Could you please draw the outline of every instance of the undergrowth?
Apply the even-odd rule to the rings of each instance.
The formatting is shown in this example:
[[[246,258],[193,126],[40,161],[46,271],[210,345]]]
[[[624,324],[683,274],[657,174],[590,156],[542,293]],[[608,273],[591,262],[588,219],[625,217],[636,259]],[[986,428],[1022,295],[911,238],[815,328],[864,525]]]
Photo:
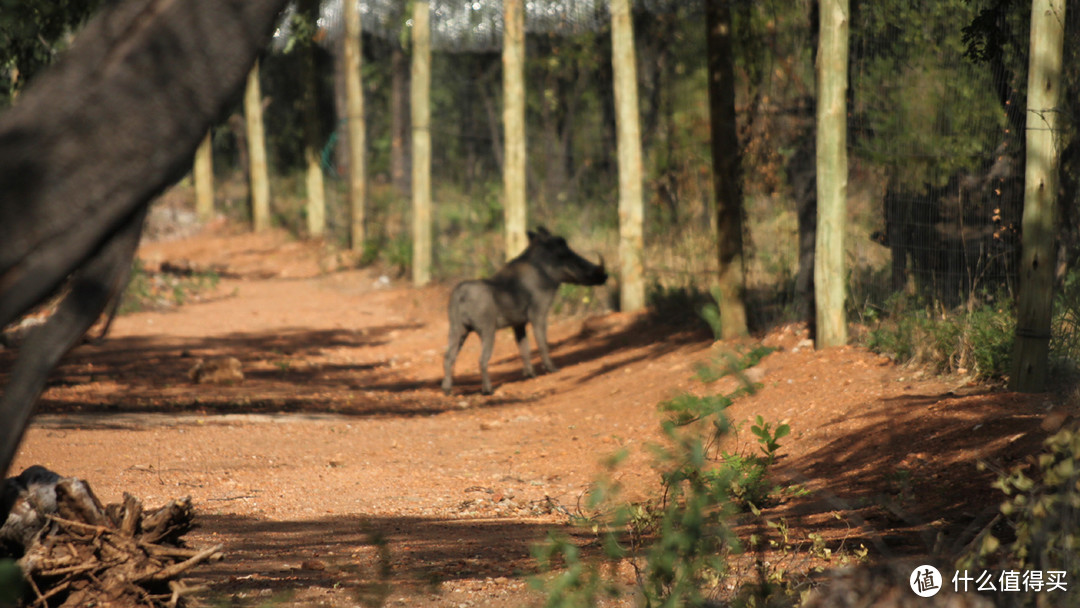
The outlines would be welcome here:
[[[1000,471],[994,486],[1004,494],[998,517],[985,528],[956,563],[957,570],[974,577],[990,569],[996,574],[1012,571],[1017,577],[1018,590],[1009,592],[1010,606],[1044,606],[1049,598],[1057,606],[1080,606],[1080,589],[1072,578],[1080,568],[1080,442],[1080,433],[1073,424],[1046,439],[1044,450],[1007,471]],[[1051,591],[1052,579],[1061,579],[1065,584]]]
[[[1059,371],[1071,375],[1074,379],[1080,376],[1080,329],[1080,271],[1075,270],[1066,276],[1056,295],[1052,325],[1050,350],[1052,359],[1051,364]]]
[[[1006,379],[1011,372],[1016,326],[1016,308],[1010,296],[999,294],[981,303],[951,310],[904,294],[892,297],[882,310],[874,310],[865,316],[872,326],[864,337],[864,344],[873,351],[886,355],[898,362],[923,366],[936,373],[970,374],[977,379],[985,381],[1000,381]],[[1075,271],[1066,276],[1055,296],[1051,322],[1050,364],[1055,377],[1071,376],[1074,380],[1080,371],[1080,272]]]
[[[188,274],[154,273],[147,271],[140,260],[136,258],[133,265],[129,281],[123,293],[117,310],[118,314],[126,314],[146,310],[178,306],[197,298],[202,294],[216,288],[221,277],[214,271],[195,271]]]
[[[885,315],[865,337],[865,345],[873,351],[886,355],[900,363],[910,363],[926,367],[936,373],[970,374],[982,380],[999,380],[1007,376],[1011,360],[1015,326],[1015,314],[1010,304],[983,304],[969,311],[963,310],[947,311],[931,305],[926,305],[905,296],[898,296],[889,301]]]
[[[760,449],[728,452],[721,448],[721,439],[738,432],[724,414],[734,400],[759,388],[744,378],[742,386],[728,395],[680,395],[659,405],[665,417],[662,427],[666,442],[652,447],[661,488],[660,497],[642,503],[626,504],[619,500],[620,487],[613,474],[626,454],[624,450],[608,460],[609,473],[596,482],[585,500],[586,515],[577,516],[574,523],[595,535],[602,552],[598,559],[588,559],[567,537],[553,534],[533,552],[544,575],[533,578],[533,585],[545,593],[547,607],[594,606],[603,597],[617,596],[624,591],[613,582],[619,564],[627,560],[633,569],[637,593],[649,607],[702,606],[729,592],[733,573],[730,561],[745,549],[728,522],[742,512],[763,519],[760,509],[773,501],[779,490],[769,479],[769,468],[777,461],[782,439],[791,432],[787,423],[772,424],[758,415],[750,429]],[[793,605],[799,589],[787,584],[788,579],[759,560],[758,566],[765,577],[753,589],[735,592],[737,605],[758,605],[764,588],[770,605]],[[739,374],[769,352],[758,348],[735,355],[718,356],[714,363],[724,369],[710,372],[711,377]],[[756,544],[765,541],[759,536],[751,539]],[[767,583],[769,575],[779,584]]]
[[[15,560],[8,558],[0,559],[0,606],[15,606],[26,590],[26,583],[21,570]]]

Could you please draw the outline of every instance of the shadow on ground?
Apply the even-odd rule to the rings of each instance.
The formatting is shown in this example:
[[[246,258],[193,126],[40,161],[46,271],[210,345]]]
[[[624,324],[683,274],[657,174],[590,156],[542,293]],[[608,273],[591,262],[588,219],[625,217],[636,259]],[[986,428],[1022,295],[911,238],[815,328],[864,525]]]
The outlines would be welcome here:
[[[440,392],[441,364],[435,374],[395,365],[383,347],[392,343],[397,333],[424,329],[423,324],[396,324],[353,330],[309,330],[291,327],[269,332],[237,333],[207,338],[173,338],[142,336],[105,340],[101,345],[85,344],[70,352],[50,378],[48,387],[62,389],[43,395],[36,413],[57,414],[161,413],[165,414],[320,413],[353,416],[413,417],[431,415],[459,408],[462,397],[472,400],[471,407],[492,407],[533,402],[560,388],[538,387],[536,391],[499,391],[492,397],[479,397],[479,376],[474,362],[459,362],[454,394],[447,397]],[[594,330],[586,329],[552,344],[553,360],[562,368],[602,359],[604,363],[583,378],[582,383],[636,361],[658,356],[704,338],[699,332],[678,331],[643,316],[625,325]],[[187,375],[200,357],[236,357],[244,368],[245,380],[235,385],[195,385]],[[497,387],[524,381],[517,355],[494,360],[492,378]],[[0,352],[0,381],[4,381],[16,353],[11,350]]]
[[[787,481],[818,489],[812,495],[788,500],[766,512],[771,519],[784,518],[792,528],[812,529],[831,540],[834,549],[842,543],[851,549],[861,544],[887,559],[931,555],[954,559],[997,514],[1003,495],[991,486],[998,474],[1039,451],[1047,433],[1039,427],[1045,415],[1045,396],[990,392],[964,396],[948,393],[933,395],[912,395],[871,402],[855,418],[863,423],[842,430],[802,456],[799,463],[780,459],[778,469]],[[823,431],[848,420],[827,422]]]
[[[508,578],[524,580],[537,570],[530,547],[544,540],[555,524],[527,523],[516,520],[460,520],[350,516],[298,521],[270,521],[241,516],[212,514],[199,517],[200,532],[224,544],[225,560],[201,568],[196,575],[211,586],[207,599],[218,601],[285,599],[299,592],[344,592],[363,605],[381,605],[390,594],[444,594],[443,584],[465,579]]]

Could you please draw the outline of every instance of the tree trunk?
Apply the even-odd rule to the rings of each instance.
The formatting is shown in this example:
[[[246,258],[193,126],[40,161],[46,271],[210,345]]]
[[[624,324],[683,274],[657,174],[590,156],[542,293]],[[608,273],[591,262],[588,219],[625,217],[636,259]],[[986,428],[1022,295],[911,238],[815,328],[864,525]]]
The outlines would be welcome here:
[[[431,60],[429,6],[427,0],[415,0],[413,15],[413,47],[411,73],[411,108],[413,161],[412,172],[413,216],[413,282],[415,286],[423,286],[430,282],[432,257],[431,197],[431,141],[429,125],[430,117],[430,72]]]
[[[743,249],[743,208],[740,178],[740,151],[737,133],[734,82],[734,62],[731,45],[731,15],[728,0],[706,0],[706,14],[708,57],[709,99],[712,147],[714,194],[716,202],[717,232],[719,267],[718,283],[719,295],[717,304],[720,312],[721,338],[726,339],[744,336],[748,333],[744,299],[745,289]]]
[[[324,236],[326,224],[326,208],[324,183],[318,149],[308,146],[305,151],[306,171],[307,211],[307,224],[309,236],[315,238]]]
[[[825,0],[820,7],[819,48],[817,66],[817,192],[818,204],[814,286],[816,311],[816,340],[819,348],[846,344],[844,238],[848,173],[846,143],[846,100],[849,33],[849,0]]]
[[[190,171],[194,153],[203,135],[233,104],[254,59],[267,42],[284,0],[190,0],[154,4],[144,1],[113,2],[89,20],[72,42],[72,51],[20,95],[20,102],[0,114],[0,245],[0,326],[5,326],[54,294],[65,284],[72,288],[37,336],[18,353],[0,402],[0,472],[7,469],[50,369],[107,306],[113,281],[128,273],[149,200]],[[176,52],[158,52],[164,39]]]
[[[392,75],[390,96],[391,112],[390,167],[392,183],[400,196],[405,197],[410,196],[411,190],[410,178],[409,135],[410,131],[409,110],[409,71],[405,54],[399,43],[392,41],[391,64]]]
[[[503,116],[505,148],[505,160],[503,167],[505,205],[506,251],[507,260],[514,258],[527,247],[526,170],[525,95],[524,71],[525,55],[524,0],[504,0],[504,41],[502,59],[503,63],[504,107]]]
[[[200,221],[207,221],[212,217],[214,210],[214,194],[212,148],[212,134],[208,131],[196,151],[193,171],[196,205],[196,215]]]
[[[642,157],[634,39],[629,0],[612,0],[610,9],[612,22],[612,60],[614,75],[614,90],[616,114],[619,186],[620,276],[620,309],[629,313],[645,307],[645,295],[643,271],[643,226]]]
[[[248,76],[244,97],[244,101],[248,147],[253,229],[257,232],[269,229],[270,221],[269,196],[269,184],[263,116],[262,98],[259,77],[259,62],[257,61]]]
[[[816,313],[814,289],[814,275],[817,220],[816,123],[808,121],[805,129],[800,129],[799,141],[787,167],[793,198],[796,204],[798,228],[798,267],[795,280],[795,313],[799,319],[804,319],[809,327],[811,337],[816,337]],[[809,45],[813,51],[812,60],[816,64],[819,32],[819,2],[811,2],[809,9]],[[805,103],[808,110],[815,107],[814,95],[798,80],[799,90],[804,93],[800,98],[799,104]],[[799,125],[803,125],[802,114],[799,110]]]
[[[305,91],[304,100],[304,117],[307,205],[307,223],[309,236],[315,238],[324,236],[326,225],[326,203],[320,152],[321,142],[318,109],[318,73],[316,69],[314,40],[305,40],[303,48],[305,69],[303,74]],[[319,4],[317,0],[304,0],[299,6],[299,12],[314,26],[318,18]]]
[[[1023,392],[1040,392],[1046,388],[1056,255],[1055,206],[1057,165],[1059,159],[1058,124],[1066,2],[1062,0],[1033,0],[1031,17],[1026,134],[1026,159],[1024,207],[1022,221],[1022,246],[1016,334],[1010,389]]]
[[[365,238],[365,204],[366,182],[365,166],[366,132],[361,74],[362,49],[361,44],[361,19],[357,0],[345,0],[344,5],[345,28],[344,47],[345,90],[347,111],[349,187],[348,192],[350,215],[350,246],[353,251],[363,251]]]

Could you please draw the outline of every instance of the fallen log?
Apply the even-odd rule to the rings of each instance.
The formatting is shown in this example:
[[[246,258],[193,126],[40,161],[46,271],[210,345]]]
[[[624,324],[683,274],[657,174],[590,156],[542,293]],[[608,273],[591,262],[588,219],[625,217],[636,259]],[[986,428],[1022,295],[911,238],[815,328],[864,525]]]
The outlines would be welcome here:
[[[190,497],[174,500],[157,509],[146,510],[138,498],[125,493],[123,503],[103,506],[85,481],[60,475],[36,465],[4,481],[0,492],[0,557],[15,558],[30,589],[23,605],[46,608],[104,605],[151,607],[177,607],[186,594],[200,590],[195,586],[186,585],[179,579],[198,564],[222,558],[221,545],[202,549],[184,547],[182,536],[192,528],[193,510]]]

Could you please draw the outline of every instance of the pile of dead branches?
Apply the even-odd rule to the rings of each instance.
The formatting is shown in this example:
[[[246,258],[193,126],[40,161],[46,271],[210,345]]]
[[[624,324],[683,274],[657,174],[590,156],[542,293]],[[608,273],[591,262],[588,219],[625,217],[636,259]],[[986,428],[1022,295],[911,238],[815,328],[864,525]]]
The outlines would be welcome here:
[[[0,496],[0,517],[6,511],[6,519],[0,529],[0,552],[19,557],[18,563],[31,590],[25,604],[34,607],[68,607],[96,605],[176,607],[183,596],[199,589],[184,584],[179,578],[193,567],[207,560],[221,558],[221,545],[202,550],[185,549],[180,537],[192,528],[192,507],[190,498],[175,500],[156,510],[145,510],[139,498],[125,494],[123,503],[102,506],[87,484],[80,479],[63,477],[36,465],[6,481]]]

